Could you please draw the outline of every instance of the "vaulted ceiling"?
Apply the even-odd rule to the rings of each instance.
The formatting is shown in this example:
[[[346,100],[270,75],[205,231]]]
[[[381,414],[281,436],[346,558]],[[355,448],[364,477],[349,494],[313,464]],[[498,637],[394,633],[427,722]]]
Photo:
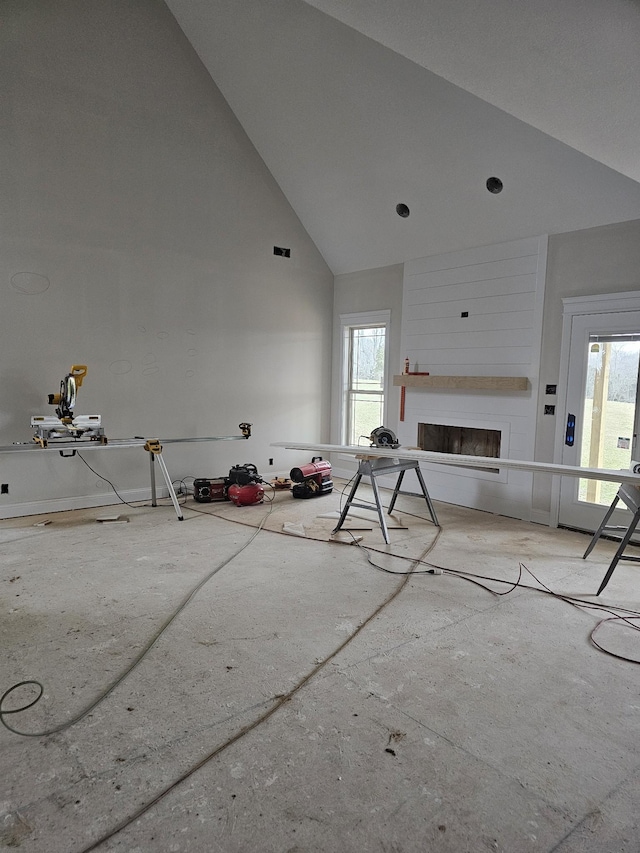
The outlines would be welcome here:
[[[334,274],[376,267],[444,251],[640,218],[640,4],[635,0],[540,0],[530,3],[507,0],[165,0]],[[505,186],[500,194],[488,193],[485,181],[495,175]],[[401,218],[395,211],[399,203],[407,205],[411,215]]]

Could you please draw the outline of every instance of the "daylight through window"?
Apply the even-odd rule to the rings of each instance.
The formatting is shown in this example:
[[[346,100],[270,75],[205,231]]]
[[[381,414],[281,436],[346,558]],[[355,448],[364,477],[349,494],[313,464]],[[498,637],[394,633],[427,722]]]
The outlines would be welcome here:
[[[386,325],[349,326],[345,328],[346,386],[344,413],[344,441],[351,445],[364,444],[374,429],[384,424]]]

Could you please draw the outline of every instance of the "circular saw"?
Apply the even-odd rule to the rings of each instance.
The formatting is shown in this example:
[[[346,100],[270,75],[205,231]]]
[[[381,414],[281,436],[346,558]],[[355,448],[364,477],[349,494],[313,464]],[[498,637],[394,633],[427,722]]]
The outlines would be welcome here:
[[[400,444],[392,430],[383,426],[380,426],[372,431],[370,436],[371,446],[374,447],[395,449],[400,446]]]

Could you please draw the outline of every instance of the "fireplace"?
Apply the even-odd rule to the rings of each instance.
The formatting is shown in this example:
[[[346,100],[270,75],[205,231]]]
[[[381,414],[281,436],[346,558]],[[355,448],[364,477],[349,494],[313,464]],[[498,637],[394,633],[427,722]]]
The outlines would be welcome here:
[[[422,450],[455,454],[500,458],[501,431],[497,429],[491,429],[452,425],[428,423],[418,423],[418,445]],[[484,470],[498,471],[498,468]]]

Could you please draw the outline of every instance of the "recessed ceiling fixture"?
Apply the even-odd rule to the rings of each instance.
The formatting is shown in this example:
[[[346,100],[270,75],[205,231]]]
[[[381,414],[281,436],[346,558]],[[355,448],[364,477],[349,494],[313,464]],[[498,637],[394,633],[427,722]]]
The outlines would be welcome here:
[[[400,217],[405,218],[409,217],[410,211],[407,205],[402,203],[396,204],[396,212]]]
[[[503,182],[497,177],[490,177],[486,182],[486,187],[488,191],[494,194],[497,194],[501,192],[503,188]]]

